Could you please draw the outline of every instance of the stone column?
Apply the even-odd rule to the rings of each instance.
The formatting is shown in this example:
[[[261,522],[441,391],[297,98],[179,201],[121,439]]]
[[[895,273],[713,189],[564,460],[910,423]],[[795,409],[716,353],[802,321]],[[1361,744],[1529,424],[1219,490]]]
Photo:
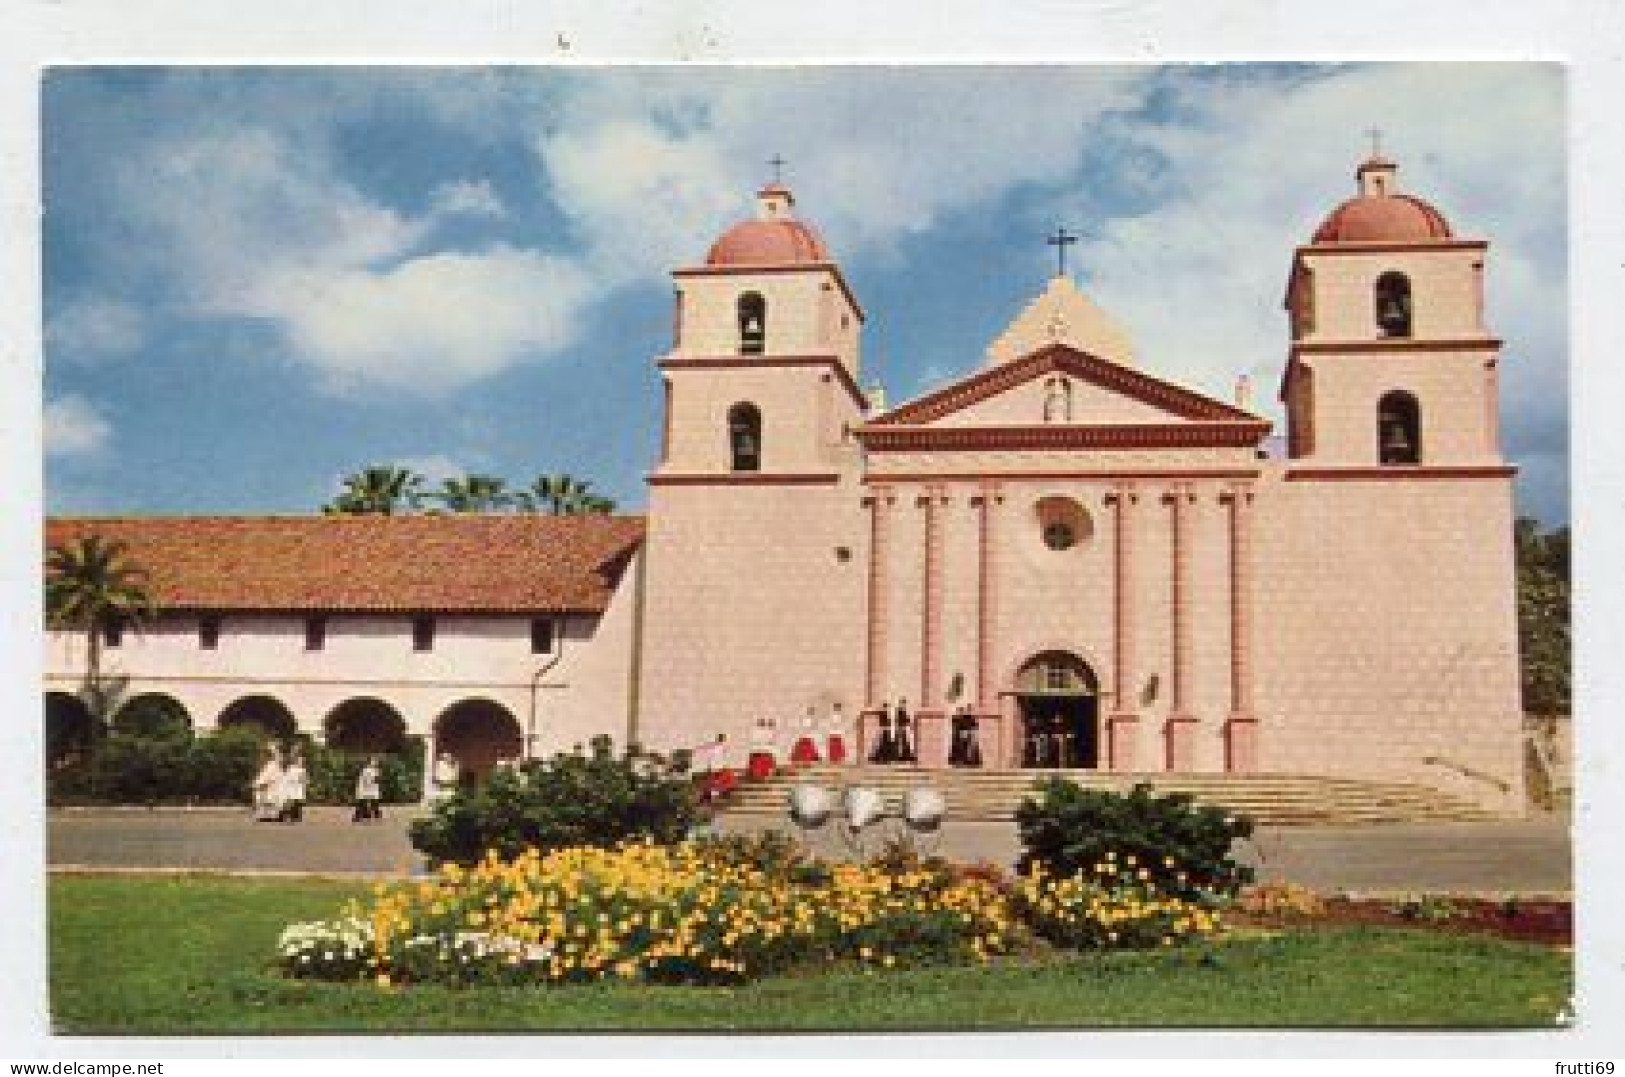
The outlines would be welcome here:
[[[922,763],[941,761],[937,736],[927,736],[927,729],[939,733],[943,717],[941,664],[942,580],[943,543],[941,514],[948,500],[943,485],[927,485],[918,503],[922,510],[922,575],[920,687],[915,717],[916,750]]]
[[[1230,705],[1225,727],[1225,762],[1227,772],[1251,772],[1257,769],[1257,723],[1253,704],[1252,607],[1252,514],[1253,490],[1250,485],[1239,483],[1231,486],[1222,498],[1228,509],[1230,568],[1229,572],[1231,657]]]
[[[1113,586],[1113,706],[1107,717],[1107,766],[1115,771],[1133,771],[1137,765],[1138,716],[1135,694],[1139,674],[1135,644],[1135,608],[1136,578],[1134,570],[1133,508],[1138,499],[1133,482],[1120,482],[1106,497],[1106,503],[1113,508],[1114,581]]]
[[[1190,617],[1189,534],[1189,513],[1196,500],[1193,487],[1187,483],[1176,483],[1164,497],[1164,502],[1170,506],[1172,663],[1170,683],[1170,712],[1165,727],[1165,769],[1171,771],[1189,770],[1194,766],[1195,718],[1188,710],[1191,649]]]
[[[998,709],[999,700],[993,667],[993,654],[996,603],[994,509],[1001,500],[999,484],[984,480],[972,502],[978,511],[977,619],[976,658],[976,695],[975,712],[979,721],[978,735],[986,766],[997,767],[1005,766],[1004,744],[1006,721]]]
[[[879,485],[863,501],[870,514],[870,532],[865,661],[864,705],[857,719],[856,751],[858,760],[867,760],[875,717],[883,704],[887,634],[886,623],[889,614],[887,564],[889,557],[889,515],[895,499],[891,486]]]

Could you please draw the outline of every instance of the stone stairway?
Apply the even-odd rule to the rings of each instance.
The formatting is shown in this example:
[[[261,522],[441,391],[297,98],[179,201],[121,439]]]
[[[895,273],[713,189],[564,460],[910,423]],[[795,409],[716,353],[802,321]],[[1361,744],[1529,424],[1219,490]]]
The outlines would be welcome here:
[[[1185,792],[1201,801],[1251,816],[1259,824],[1278,826],[1323,826],[1404,823],[1483,822],[1505,818],[1467,800],[1429,787],[1387,781],[1286,774],[1139,774],[1080,770],[1044,771],[817,765],[783,772],[762,783],[743,783],[723,806],[726,814],[786,816],[788,791],[797,784],[816,784],[836,789],[863,786],[881,791],[893,811],[909,789],[928,787],[941,792],[948,803],[948,820],[995,821],[1012,820],[1018,805],[1031,794],[1035,784],[1050,775],[1060,775],[1087,788],[1125,791],[1144,781],[1160,793]]]

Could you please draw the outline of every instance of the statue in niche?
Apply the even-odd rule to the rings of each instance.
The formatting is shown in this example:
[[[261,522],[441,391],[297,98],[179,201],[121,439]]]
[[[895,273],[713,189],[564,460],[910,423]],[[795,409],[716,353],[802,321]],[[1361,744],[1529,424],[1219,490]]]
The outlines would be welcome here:
[[[1046,388],[1043,409],[1043,422],[1071,422],[1071,389],[1068,380],[1063,377],[1052,377],[1046,381]]]

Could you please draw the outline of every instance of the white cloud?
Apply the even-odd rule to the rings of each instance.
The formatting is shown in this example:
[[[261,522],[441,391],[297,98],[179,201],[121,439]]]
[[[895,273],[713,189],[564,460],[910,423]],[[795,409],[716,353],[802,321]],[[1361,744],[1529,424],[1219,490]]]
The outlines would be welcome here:
[[[140,309],[131,303],[92,295],[67,304],[53,314],[45,328],[45,344],[51,361],[85,362],[126,355],[136,350],[143,342],[145,319]]]
[[[1399,161],[1402,187],[1438,205],[1458,234],[1491,239],[1488,281],[1490,327],[1508,340],[1502,387],[1511,449],[1526,430],[1562,428],[1566,414],[1566,341],[1564,287],[1564,152],[1561,84],[1557,70],[1493,65],[1381,65],[1354,69],[1290,86],[1228,86],[1224,94],[1206,92],[1200,76],[1189,78],[1179,94],[1179,122],[1125,130],[1124,136],[1157,154],[1179,185],[1147,213],[1100,221],[1079,251],[1090,293],[1129,327],[1145,369],[1227,396],[1237,373],[1252,373],[1260,406],[1269,403],[1288,340],[1281,300],[1292,252],[1336,204],[1354,194],[1353,166],[1368,152],[1364,131],[1375,124],[1383,129],[1384,152]]]
[[[481,254],[439,253],[408,259],[386,270],[324,266],[293,266],[269,273],[256,290],[260,308],[281,318],[297,351],[320,371],[329,390],[349,393],[371,385],[388,385],[430,395],[471,383],[507,368],[528,353],[553,354],[565,348],[574,337],[588,293],[586,278],[573,263],[531,252],[499,247]]]
[[[82,456],[94,454],[104,449],[112,436],[112,425],[90,400],[76,394],[67,394],[47,402],[44,411],[44,432],[45,450],[48,456]]]
[[[750,212],[749,196],[769,175],[766,158],[780,153],[789,161],[786,180],[798,193],[804,210],[843,261],[888,252],[904,236],[926,232],[946,214],[995,197],[1021,185],[1057,182],[1070,175],[1085,147],[1092,123],[1112,109],[1131,106],[1148,76],[1137,69],[1025,69],[1014,78],[1004,69],[967,68],[900,70],[854,68],[762,73],[634,73],[578,85],[536,148],[560,208],[578,226],[595,259],[631,272],[653,274],[701,260],[710,241],[727,225]]]
[[[502,218],[508,216],[508,209],[487,180],[469,181],[465,180],[442,185],[430,195],[430,213],[437,217],[460,215]]]

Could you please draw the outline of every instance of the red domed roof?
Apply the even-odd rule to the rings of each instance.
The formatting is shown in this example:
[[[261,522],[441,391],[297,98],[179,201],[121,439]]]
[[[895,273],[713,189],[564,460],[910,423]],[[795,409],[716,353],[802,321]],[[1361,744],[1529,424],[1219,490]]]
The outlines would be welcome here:
[[[739,223],[728,230],[713,244],[705,260],[707,265],[770,265],[830,261],[830,254],[820,238],[806,225],[796,220],[782,219],[778,220],[752,220]]]
[[[794,197],[788,188],[776,183],[763,188],[757,193],[758,218],[734,225],[713,244],[706,258],[706,264],[713,266],[756,266],[827,262],[831,260],[829,252],[816,232],[793,216]]]
[[[1448,223],[1441,213],[1427,202],[1410,195],[1361,196],[1347,200],[1335,209],[1316,230],[1313,237],[1313,243],[1396,241],[1404,242],[1449,239],[1452,234]]]

